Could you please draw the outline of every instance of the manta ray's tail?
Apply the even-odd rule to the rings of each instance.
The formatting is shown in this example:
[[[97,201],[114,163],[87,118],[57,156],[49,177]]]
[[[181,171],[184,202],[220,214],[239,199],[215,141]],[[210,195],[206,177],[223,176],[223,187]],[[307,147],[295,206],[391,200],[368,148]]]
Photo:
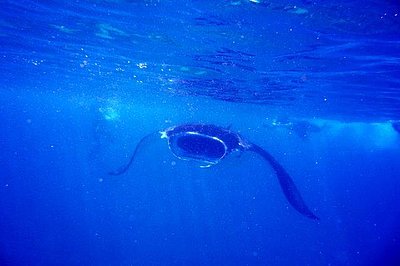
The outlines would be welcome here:
[[[252,144],[248,150],[255,152],[261,156],[270,163],[272,167],[275,171],[279,181],[281,187],[288,201],[297,211],[306,216],[312,219],[319,220],[319,219],[306,205],[293,181],[289,175],[286,171],[274,157],[269,153],[260,147],[254,144]]]
[[[152,135],[153,137],[155,133],[152,133],[142,138],[137,145],[128,163],[127,164],[122,166],[118,169],[114,171],[111,171],[107,174],[115,176],[123,174],[127,171],[128,171],[130,167],[133,162],[136,155],[139,150],[146,142]]]

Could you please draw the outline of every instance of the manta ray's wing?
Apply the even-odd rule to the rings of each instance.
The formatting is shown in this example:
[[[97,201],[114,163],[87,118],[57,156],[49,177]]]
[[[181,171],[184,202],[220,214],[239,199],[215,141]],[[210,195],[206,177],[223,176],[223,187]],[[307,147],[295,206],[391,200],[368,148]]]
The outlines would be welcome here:
[[[286,171],[274,157],[269,153],[260,147],[254,144],[253,144],[247,149],[254,152],[262,156],[265,160],[269,162],[276,173],[281,187],[285,196],[290,204],[299,212],[304,215],[312,219],[319,220],[319,219],[307,206],[302,198],[300,193],[294,183],[292,179]]]
[[[118,175],[124,174],[130,167],[133,162],[138,151],[145,145],[146,145],[151,138],[151,137],[155,136],[156,133],[152,133],[142,138],[136,146],[134,151],[130,158],[129,162],[125,165],[121,166],[121,167],[114,171],[109,172],[109,175],[117,176]]]

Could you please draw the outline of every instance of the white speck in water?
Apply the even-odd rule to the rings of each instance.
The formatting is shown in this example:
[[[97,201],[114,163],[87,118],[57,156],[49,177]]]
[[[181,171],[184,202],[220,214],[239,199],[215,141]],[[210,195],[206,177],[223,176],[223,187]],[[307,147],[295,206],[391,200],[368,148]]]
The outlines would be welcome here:
[[[136,64],[140,69],[144,69],[147,68],[147,63],[143,62],[145,63],[140,63]]]

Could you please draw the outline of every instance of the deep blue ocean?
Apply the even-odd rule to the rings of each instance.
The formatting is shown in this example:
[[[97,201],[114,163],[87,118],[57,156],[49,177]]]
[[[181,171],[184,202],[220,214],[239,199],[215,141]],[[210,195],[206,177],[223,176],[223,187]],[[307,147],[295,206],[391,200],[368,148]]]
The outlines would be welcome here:
[[[0,265],[333,265],[400,265],[400,2],[393,0],[281,0],[74,0],[70,1],[0,0]],[[187,123],[214,125],[261,147],[271,154],[291,177],[308,208],[319,220],[303,216],[290,204],[270,163],[257,154],[248,150],[232,152],[210,167],[198,160],[180,160],[158,132]],[[203,134],[198,143],[187,141],[187,152],[213,153],[214,145],[226,146],[226,139],[198,131],[181,134]],[[129,170],[117,176],[108,174],[128,163],[139,141],[139,147]]]

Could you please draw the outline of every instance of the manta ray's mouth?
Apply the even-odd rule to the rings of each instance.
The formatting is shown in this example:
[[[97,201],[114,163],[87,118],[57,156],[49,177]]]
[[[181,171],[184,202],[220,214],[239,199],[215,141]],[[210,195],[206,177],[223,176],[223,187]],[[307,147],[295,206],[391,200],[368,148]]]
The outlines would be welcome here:
[[[227,147],[225,143],[220,139],[216,137],[195,132],[181,132],[179,133],[173,134],[168,137],[168,141],[169,147],[173,154],[178,158],[184,160],[194,160],[208,163],[209,164],[215,164],[225,157],[227,153]]]

